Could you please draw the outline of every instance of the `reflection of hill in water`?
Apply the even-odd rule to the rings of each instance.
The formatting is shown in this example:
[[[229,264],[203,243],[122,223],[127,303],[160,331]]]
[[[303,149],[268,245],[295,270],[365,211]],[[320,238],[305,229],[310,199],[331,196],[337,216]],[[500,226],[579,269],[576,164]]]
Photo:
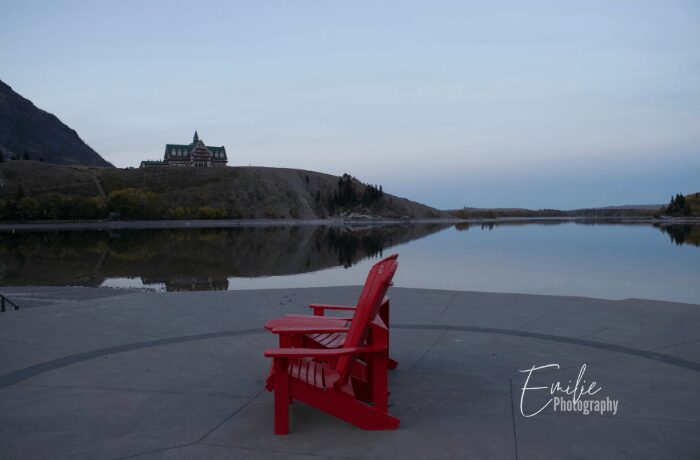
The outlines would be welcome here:
[[[700,226],[696,225],[687,225],[673,224],[671,225],[656,225],[662,232],[668,234],[672,242],[678,245],[688,244],[700,247]]]
[[[459,231],[467,231],[471,228],[479,228],[483,230],[490,230],[502,226],[539,225],[545,226],[567,224],[572,222],[581,225],[624,225],[649,226],[650,224],[642,221],[634,222],[626,221],[622,219],[563,219],[559,220],[531,219],[526,220],[498,221],[487,221],[475,223],[459,223],[454,226]],[[700,225],[690,224],[678,224],[654,223],[653,226],[669,236],[672,242],[678,245],[687,244],[700,247]]]
[[[309,226],[173,230],[132,230],[109,233],[92,231],[74,232],[0,234],[0,285],[100,285],[106,278],[139,277],[146,283],[165,283],[167,290],[193,290],[226,289],[228,285],[227,277],[253,277],[298,274],[338,266],[350,266],[365,258],[377,255],[393,246],[426,236],[448,227],[442,224],[425,225],[396,225],[357,227],[319,227]]]
[[[455,228],[459,231],[467,231],[471,228],[478,228],[482,230],[491,230],[503,226],[521,226],[526,225],[530,226],[534,225],[547,226],[559,225],[574,222],[574,220],[568,219],[525,219],[521,220],[511,220],[503,221],[489,220],[481,222],[464,222],[455,224]],[[583,220],[576,220],[575,223],[584,224],[593,223],[593,221]]]

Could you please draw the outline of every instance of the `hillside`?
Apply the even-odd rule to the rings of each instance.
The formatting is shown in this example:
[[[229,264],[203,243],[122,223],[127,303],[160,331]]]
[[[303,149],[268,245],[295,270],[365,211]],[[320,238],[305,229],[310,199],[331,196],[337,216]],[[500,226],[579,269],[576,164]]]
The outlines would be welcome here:
[[[466,208],[450,211],[453,216],[464,219],[503,218],[547,218],[558,217],[562,218],[573,217],[651,217],[658,213],[662,205],[627,205],[625,206],[614,206],[599,208],[586,208],[570,210],[546,209],[540,209],[536,210],[521,208]]]
[[[663,207],[661,211],[664,215],[672,217],[700,217],[700,192],[687,195],[678,194],[671,198],[671,200],[668,205]]]
[[[63,123],[54,115],[38,108],[29,100],[16,93],[10,86],[0,80],[0,152],[7,161],[14,156],[21,158],[30,158],[56,164],[73,165],[92,165],[104,167],[112,166],[82,140],[75,131]]]
[[[339,177],[316,172],[281,168],[250,167],[212,168],[180,168],[162,167],[137,169],[91,168],[79,166],[61,166],[31,161],[13,161],[0,164],[0,211],[3,219],[57,219],[102,218],[110,211],[119,212],[121,218],[288,218],[311,219],[344,216],[399,218],[418,218],[449,217],[448,213],[402,198],[385,193],[379,188],[370,187],[349,176]]]
[[[685,197],[688,204],[691,210],[691,215],[696,216],[700,216],[700,192],[695,192],[697,193],[690,194]]]

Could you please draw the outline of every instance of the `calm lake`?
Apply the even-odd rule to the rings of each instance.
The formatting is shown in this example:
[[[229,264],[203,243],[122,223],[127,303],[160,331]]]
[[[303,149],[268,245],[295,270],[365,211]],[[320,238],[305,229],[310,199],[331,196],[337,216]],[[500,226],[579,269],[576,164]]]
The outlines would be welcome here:
[[[347,227],[303,226],[209,229],[32,232],[0,233],[0,286],[71,285],[150,288],[167,291],[325,286],[362,284],[370,265],[383,254],[400,253],[400,266],[394,285],[406,287],[586,296],[615,299],[642,298],[700,303],[700,226],[680,225],[662,227],[644,224],[533,221],[477,225],[418,224]]]

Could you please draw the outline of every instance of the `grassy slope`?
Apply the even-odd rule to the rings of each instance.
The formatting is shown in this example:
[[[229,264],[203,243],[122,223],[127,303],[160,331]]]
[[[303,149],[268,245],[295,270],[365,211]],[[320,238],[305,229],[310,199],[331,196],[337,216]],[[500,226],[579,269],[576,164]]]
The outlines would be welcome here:
[[[158,193],[163,204],[169,208],[181,206],[192,207],[206,206],[234,210],[245,218],[295,218],[310,219],[327,217],[326,199],[337,186],[338,177],[317,172],[282,168],[249,167],[209,168],[200,169],[165,167],[137,169],[90,168],[79,166],[60,166],[30,161],[0,162],[0,198],[12,196],[21,186],[27,196],[38,198],[53,193],[68,195],[97,196],[100,192],[96,180],[106,195],[113,191],[126,188],[137,188]],[[352,211],[383,217],[401,217],[406,216],[418,218],[443,217],[448,213],[405,199],[386,194],[383,198],[368,209],[356,208]],[[359,192],[362,188],[358,183],[356,187]],[[319,191],[321,200],[315,199]]]
[[[700,216],[700,192],[695,193],[691,194],[685,196],[686,202],[690,205],[691,209],[691,216]]]

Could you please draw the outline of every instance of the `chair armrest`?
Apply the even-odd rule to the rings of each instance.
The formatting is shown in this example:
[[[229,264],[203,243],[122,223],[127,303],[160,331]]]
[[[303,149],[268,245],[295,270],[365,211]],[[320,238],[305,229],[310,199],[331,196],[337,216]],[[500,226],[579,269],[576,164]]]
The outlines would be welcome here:
[[[324,316],[325,310],[344,311],[355,311],[356,307],[352,306],[329,305],[327,304],[312,304],[308,307],[313,309],[315,316]]]
[[[296,334],[319,333],[328,333],[343,332],[347,333],[351,329],[348,327],[343,327],[331,326],[325,327],[321,325],[313,325],[305,326],[283,326],[272,328],[271,331],[274,334]]]
[[[314,315],[289,314],[288,314],[284,315],[285,318],[300,318],[305,319],[328,320],[350,321],[354,318],[350,317],[330,316],[329,317]]]
[[[284,316],[269,321],[265,323],[265,328],[271,330],[281,328],[312,328],[319,327],[323,328],[332,327],[348,327],[348,321],[346,320],[327,317],[322,317],[309,315],[307,316]]]
[[[265,357],[282,358],[293,358],[308,357],[312,358],[331,357],[335,357],[353,354],[366,354],[387,352],[387,347],[348,347],[350,348],[330,349],[300,348],[287,348],[269,349],[264,352]]]
[[[339,305],[317,304],[312,304],[308,307],[313,309],[334,310],[354,310],[357,308],[354,306],[343,306]]]

